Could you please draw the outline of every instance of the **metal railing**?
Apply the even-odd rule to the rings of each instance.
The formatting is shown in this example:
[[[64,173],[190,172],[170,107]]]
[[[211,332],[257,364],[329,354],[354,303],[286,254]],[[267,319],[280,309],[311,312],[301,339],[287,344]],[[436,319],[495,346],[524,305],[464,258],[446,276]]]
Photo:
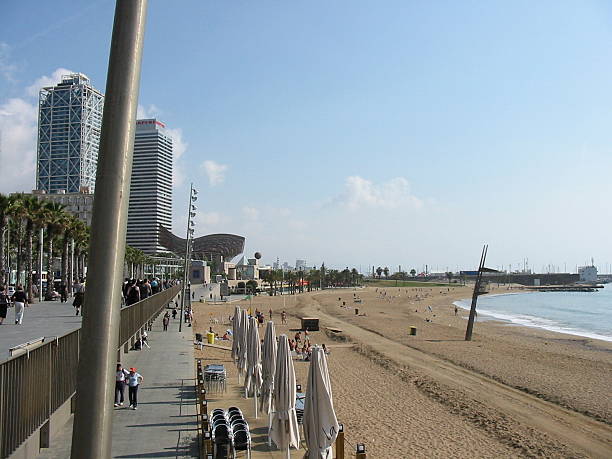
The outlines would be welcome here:
[[[80,328],[12,358],[0,364],[0,458],[7,458],[26,440],[49,419],[52,414],[75,394],[76,386],[76,375],[79,356]],[[153,320],[180,291],[180,286],[174,286],[135,304],[121,310],[121,322],[118,348],[125,344],[149,322]]]

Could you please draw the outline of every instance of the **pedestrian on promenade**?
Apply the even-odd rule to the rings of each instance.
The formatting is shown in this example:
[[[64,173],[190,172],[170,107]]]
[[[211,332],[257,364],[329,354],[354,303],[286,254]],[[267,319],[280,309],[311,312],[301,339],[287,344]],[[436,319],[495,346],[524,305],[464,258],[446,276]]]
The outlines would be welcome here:
[[[79,283],[76,291],[74,295],[73,304],[76,310],[76,315],[78,316],[83,305],[84,296],[85,288],[83,284]]]
[[[130,407],[131,408],[136,411],[138,402],[137,398],[138,390],[139,385],[144,381],[144,378],[138,373],[136,368],[130,368],[129,374],[127,378],[129,395]]]
[[[116,376],[115,399],[114,407],[123,406],[124,402],[124,396],[126,380],[129,375],[128,371],[124,369],[120,363],[117,364]]]
[[[172,318],[175,319],[176,319],[177,315],[177,311],[176,306],[175,307],[172,311]]]
[[[170,320],[170,315],[167,311],[163,318],[163,331],[168,331],[168,327]]]
[[[148,349],[152,349],[151,348],[148,344],[148,335],[146,331],[147,330],[143,330],[141,338],[142,342],[142,345],[147,347]]]
[[[0,286],[0,326],[3,322],[5,318],[6,319],[8,308],[10,304],[10,299],[6,293],[5,291],[5,287],[1,285]]]
[[[15,324],[21,325],[22,323],[24,313],[24,309],[28,304],[26,295],[23,289],[22,285],[18,285],[16,290],[14,294],[12,295],[11,300],[13,301],[15,308]]]
[[[286,312],[283,310],[281,313],[281,323],[283,324],[287,324],[286,316]]]
[[[138,285],[136,280],[132,280],[130,285],[127,290],[126,299],[126,303],[128,306],[138,302],[141,300],[140,289]]]
[[[60,299],[61,303],[63,303],[67,302],[67,289],[66,284],[62,282],[60,286]]]

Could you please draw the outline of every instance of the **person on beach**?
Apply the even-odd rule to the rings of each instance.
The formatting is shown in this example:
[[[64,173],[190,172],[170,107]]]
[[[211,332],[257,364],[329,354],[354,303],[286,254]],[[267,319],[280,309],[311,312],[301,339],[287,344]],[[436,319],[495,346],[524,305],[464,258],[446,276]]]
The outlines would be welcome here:
[[[272,320],[272,316],[273,312],[271,308],[269,310],[269,319]]]
[[[283,310],[281,313],[281,323],[283,324],[287,324],[286,316],[286,312]]]
[[[454,311],[456,317],[458,313],[458,308],[455,304]]]
[[[22,286],[18,285],[16,290],[14,294],[12,295],[11,300],[13,301],[15,309],[15,324],[21,325],[22,323],[24,312],[24,308],[28,305],[27,298]]]
[[[7,315],[9,304],[10,306],[10,299],[6,293],[5,292],[5,287],[0,285],[0,325],[2,324]]]
[[[116,368],[116,379],[115,396],[115,400],[114,407],[123,406],[124,402],[124,398],[125,386],[126,380],[129,375],[128,371],[124,369],[120,363],[118,363]]]
[[[128,385],[129,396],[130,406],[128,406],[134,410],[138,409],[137,408],[138,402],[138,388],[140,384],[144,381],[144,378],[138,373],[136,368],[130,368],[130,371],[127,377]]]

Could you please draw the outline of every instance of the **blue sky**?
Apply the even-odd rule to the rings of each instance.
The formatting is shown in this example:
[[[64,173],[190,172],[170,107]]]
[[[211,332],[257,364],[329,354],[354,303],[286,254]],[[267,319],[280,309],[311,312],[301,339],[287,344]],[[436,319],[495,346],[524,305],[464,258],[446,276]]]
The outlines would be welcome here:
[[[158,115],[176,136],[175,231],[182,235],[189,181],[200,189],[197,233],[231,232],[247,236],[247,254],[259,249],[266,260],[306,258],[310,264],[366,267],[370,265],[421,269],[426,264],[438,270],[474,267],[482,244],[489,243],[490,266],[517,266],[526,256],[537,271],[552,264],[572,270],[592,257],[604,272],[612,261],[610,197],[612,193],[612,148],[610,135],[612,123],[612,4],[602,1],[465,1],[300,1],[192,1],[168,2],[150,0],[140,94],[141,114]],[[20,159],[24,166],[6,176],[0,191],[28,190],[34,185],[36,89],[56,79],[63,69],[87,73],[95,86],[104,92],[114,1],[48,2],[7,0],[0,9],[0,147],[4,164]]]

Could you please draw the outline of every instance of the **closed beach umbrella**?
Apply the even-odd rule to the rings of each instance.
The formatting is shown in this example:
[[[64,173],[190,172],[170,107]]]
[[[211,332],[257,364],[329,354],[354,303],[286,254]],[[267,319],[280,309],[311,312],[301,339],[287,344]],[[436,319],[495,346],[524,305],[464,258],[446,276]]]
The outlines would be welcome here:
[[[261,391],[261,409],[266,413],[271,413],[273,406],[272,402],[273,398],[273,392],[275,372],[277,353],[277,345],[275,327],[274,322],[270,321],[267,324],[264,337],[262,357],[262,377],[263,379]]]
[[[255,418],[257,418],[257,395],[261,388],[262,382],[261,353],[261,346],[256,318],[252,317],[249,320],[248,342],[247,353],[247,373],[244,386],[246,396],[253,395],[255,399]]]
[[[332,459],[332,452],[331,447],[335,441],[338,434],[339,425],[334,411],[331,385],[325,353],[321,347],[315,346],[312,351],[308,377],[307,390],[304,403],[303,428],[308,452],[305,458],[310,459]]]
[[[236,306],[232,322],[233,335],[232,336],[233,340],[232,345],[232,350],[231,354],[234,362],[237,360],[239,352],[240,346],[240,342],[239,338],[240,328],[241,310],[240,307]]]
[[[249,323],[247,314],[245,310],[241,310],[240,328],[240,338],[239,349],[237,361],[238,372],[240,376],[241,375],[245,374],[247,369],[247,357],[248,337]]]
[[[279,339],[275,372],[274,389],[273,391],[275,411],[272,419],[270,430],[270,438],[276,444],[278,448],[287,452],[287,457],[289,457],[289,450],[291,446],[298,448],[300,440],[297,420],[295,408],[296,400],[296,384],[294,368],[289,347],[288,339],[286,335],[280,335]]]

